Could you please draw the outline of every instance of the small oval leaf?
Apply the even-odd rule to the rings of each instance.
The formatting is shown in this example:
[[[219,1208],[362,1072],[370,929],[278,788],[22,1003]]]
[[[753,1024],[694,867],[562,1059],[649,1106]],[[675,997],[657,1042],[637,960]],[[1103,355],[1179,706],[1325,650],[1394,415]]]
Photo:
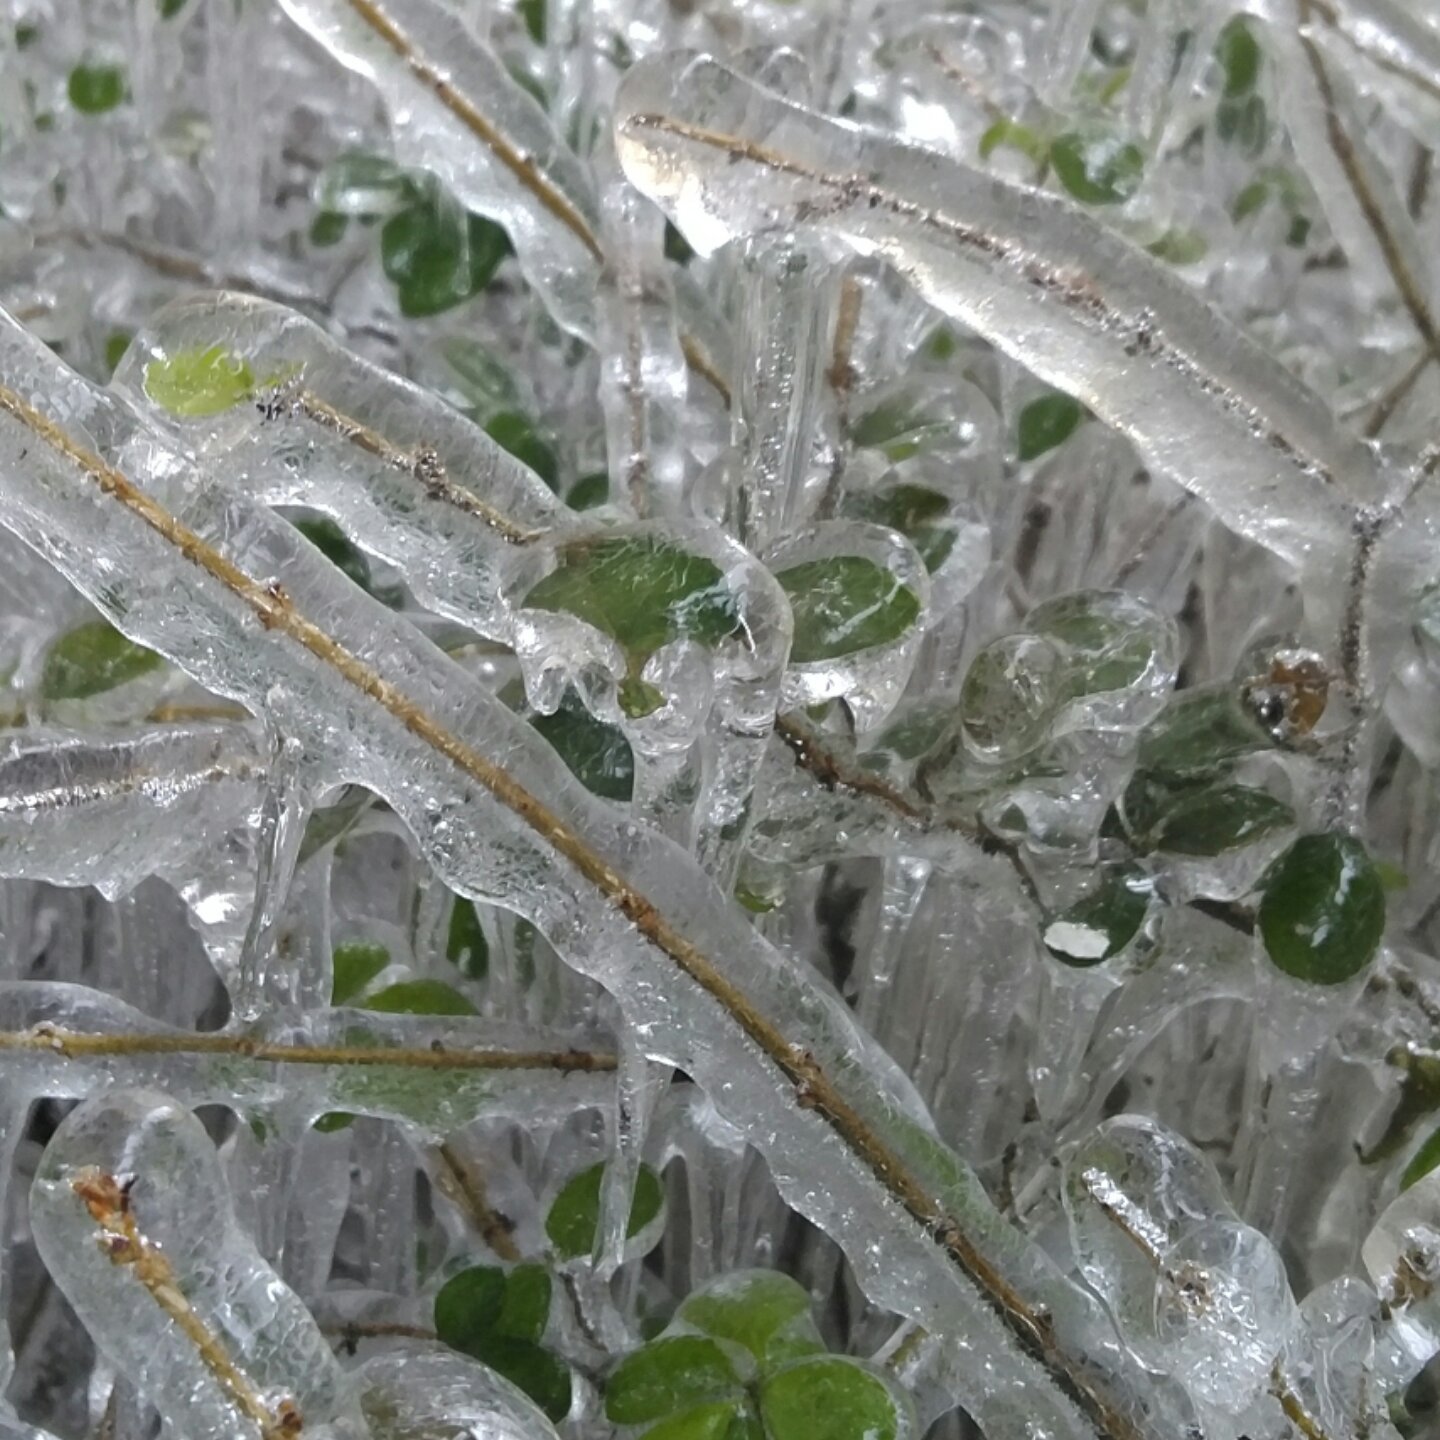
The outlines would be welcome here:
[[[1018,454],[1021,462],[1030,462],[1062,444],[1076,431],[1087,413],[1080,403],[1068,395],[1054,393],[1038,397],[1026,404],[1020,413],[1018,431]]]
[[[1088,205],[1116,205],[1125,203],[1137,192],[1143,179],[1145,160],[1144,151],[1114,133],[1073,131],[1058,137],[1051,146],[1051,162],[1064,188],[1075,198]]]
[[[362,1008],[377,1012],[440,1016],[472,1016],[478,1013],[470,1001],[450,986],[438,980],[420,978],[400,982],[386,987],[367,999]]]
[[[208,348],[181,351],[167,357],[150,361],[144,366],[144,388],[148,397],[161,407],[182,418],[200,418],[224,412],[249,399],[255,390],[254,377],[248,363],[217,345]]]
[[[160,655],[131,641],[106,621],[98,620],[79,625],[52,643],[45,660],[40,685],[42,700],[51,701],[85,699],[108,691],[161,668],[165,662]]]
[[[580,1172],[569,1180],[552,1203],[545,1222],[546,1232],[559,1257],[570,1259],[591,1254],[594,1248],[599,1214],[601,1188],[605,1165],[601,1162]],[[641,1165],[637,1178],[627,1229],[628,1237],[635,1237],[657,1217],[663,1205],[663,1189],[659,1176],[648,1166]]]
[[[707,1404],[742,1398],[742,1381],[726,1351],[716,1341],[702,1336],[679,1335],[658,1339],[626,1358],[612,1375],[606,1387],[605,1414],[612,1423],[628,1425],[654,1421]]]
[[[766,1378],[760,1390],[760,1409],[769,1440],[898,1440],[908,1429],[900,1402],[883,1380],[846,1357],[833,1356],[799,1361]]]
[[[840,658],[899,639],[919,619],[920,603],[912,590],[882,566],[864,557],[843,555],[801,563],[778,573],[776,577],[789,597],[794,618],[794,637],[790,659],[795,663],[813,663]]]
[[[335,947],[332,957],[332,1004],[338,1006],[349,1005],[389,964],[391,958],[387,947],[374,942],[359,941],[345,943]]]
[[[1360,973],[1370,962],[1383,936],[1386,907],[1384,887],[1365,846],[1352,836],[1330,833],[1299,837],[1265,876],[1258,925],[1268,954],[1279,969],[1296,979],[1329,986],[1345,982]]]

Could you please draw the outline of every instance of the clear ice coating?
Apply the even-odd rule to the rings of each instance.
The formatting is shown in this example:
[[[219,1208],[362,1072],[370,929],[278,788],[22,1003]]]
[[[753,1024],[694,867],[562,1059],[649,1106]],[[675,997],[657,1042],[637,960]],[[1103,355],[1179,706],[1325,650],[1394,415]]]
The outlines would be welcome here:
[[[1439,1045],[1440,600],[1433,154],[1440,138],[1440,9],[1430,0],[975,0],[963,6],[544,0],[10,0],[0,25],[0,1361],[0,1430],[18,1440],[212,1435],[690,1440],[1422,1440],[1440,1415]]]

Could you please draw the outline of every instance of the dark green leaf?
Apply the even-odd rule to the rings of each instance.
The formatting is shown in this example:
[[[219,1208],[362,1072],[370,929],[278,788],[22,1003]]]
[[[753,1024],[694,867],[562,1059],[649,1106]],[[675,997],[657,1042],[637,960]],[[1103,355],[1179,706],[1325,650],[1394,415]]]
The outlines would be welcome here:
[[[1072,397],[1058,393],[1051,393],[1031,401],[1022,409],[1019,419],[1019,457],[1022,462],[1029,462],[1064,443],[1075,431],[1085,417],[1085,409]]]
[[[1352,836],[1330,833],[1300,837],[1270,870],[1264,881],[1258,923],[1267,953],[1280,970],[1298,979],[1318,984],[1340,984],[1360,973],[1370,963],[1384,932],[1386,906],[1384,888],[1364,845]]]
[[[605,1414],[613,1424],[632,1425],[658,1420],[705,1404],[741,1398],[741,1379],[726,1352],[713,1340],[701,1336],[679,1335],[658,1339],[624,1359],[606,1385]]]
[[[760,1408],[769,1440],[897,1440],[905,1426],[897,1400],[883,1380],[847,1358],[836,1356],[800,1361],[764,1379],[760,1393]]]
[[[1401,1176],[1400,1187],[1402,1191],[1409,1188],[1440,1165],[1440,1130],[1436,1130],[1424,1141],[1406,1166]]]
[[[1275,741],[1256,716],[1244,705],[1240,686],[1225,684],[1180,693],[1142,735],[1137,770],[1172,777],[1193,777],[1217,770],[1244,756],[1275,747]]]
[[[351,542],[335,521],[326,517],[295,521],[295,527],[343,573],[363,589],[370,590],[371,574],[368,560]]]
[[[569,1369],[559,1358],[532,1342],[496,1335],[486,1342],[481,1358],[484,1363],[527,1394],[554,1423],[562,1420],[570,1410],[572,1393]]]
[[[1133,869],[1107,875],[1098,887],[1049,923],[1044,933],[1044,940],[1051,954],[1065,964],[1075,968],[1088,968],[1102,963],[1122,951],[1133,939],[1142,925],[1149,905],[1151,885],[1147,877]]]
[[[887,526],[905,535],[916,548],[931,574],[939,569],[952,551],[956,536],[953,526],[941,523],[949,513],[949,499],[940,492],[915,484],[903,484],[881,492],[860,494],[848,497],[843,512],[856,518]]]
[[[880,450],[889,461],[898,464],[954,438],[957,424],[952,417],[933,411],[933,397],[902,390],[887,396],[853,419],[849,433],[850,441],[859,448]]]
[[[547,27],[546,0],[518,0],[517,7],[531,39],[538,45],[543,45],[546,41]]]
[[[104,359],[107,370],[112,374],[127,350],[132,337],[129,332],[115,331],[108,336],[105,343]]]
[[[24,50],[34,43],[39,37],[40,31],[39,26],[33,23],[22,22],[15,26],[14,37],[16,48],[20,50]]]
[[[688,1297],[677,1312],[677,1318],[717,1339],[731,1341],[749,1350],[762,1365],[768,1366],[823,1351],[824,1347],[811,1317],[809,1294],[795,1280],[777,1271],[749,1271],[724,1275]]]
[[[668,541],[652,537],[621,537],[576,542],[561,551],[559,567],[536,584],[523,601],[529,607],[572,613],[618,641],[636,674],[656,649],[683,636],[712,647],[737,630],[740,612],[719,568],[711,560],[687,552]]]
[[[324,1113],[313,1122],[312,1129],[320,1133],[335,1133],[346,1129],[353,1125],[355,1119],[355,1115],[345,1112],[334,1111]]]
[[[1247,155],[1258,156],[1264,149],[1269,134],[1269,122],[1266,104],[1259,94],[1251,94],[1242,99],[1222,101],[1217,111],[1216,129],[1221,141],[1235,146]]]
[[[70,102],[75,109],[84,114],[94,115],[107,112],[117,107],[126,97],[126,69],[119,64],[102,64],[90,65],[80,64],[69,73],[67,91]]]
[[[444,1285],[435,1298],[434,1315],[437,1334],[444,1343],[484,1360],[484,1346],[496,1335],[537,1344],[544,1335],[550,1310],[552,1286],[550,1275],[542,1265],[524,1263],[508,1273],[499,1267],[475,1266],[458,1273]]]
[[[348,227],[349,217],[343,213],[330,210],[325,210],[318,213],[312,221],[309,232],[309,243],[318,248],[326,248],[341,242]]]
[[[1125,203],[1137,192],[1143,179],[1145,156],[1139,147],[1112,133],[1075,131],[1059,136],[1051,146],[1050,158],[1058,178],[1071,195],[1087,205],[1113,205]]]
[[[390,955],[385,946],[372,942],[359,941],[346,943],[335,947],[332,957],[332,990],[331,1003],[336,1006],[349,1005],[390,963]]]
[[[590,1167],[571,1178],[561,1190],[552,1204],[545,1220],[546,1232],[559,1257],[571,1259],[591,1254],[594,1248],[599,1216],[601,1188],[605,1166],[601,1163]],[[663,1191],[659,1177],[651,1167],[642,1165],[638,1174],[627,1227],[627,1236],[635,1237],[659,1215],[663,1202]]]
[[[1261,51],[1250,24],[1245,18],[1238,16],[1228,22],[1222,30],[1214,52],[1224,72],[1224,96],[1228,99],[1238,99],[1251,93],[1258,82],[1262,60]]]
[[[695,252],[683,235],[668,219],[665,223],[663,246],[665,256],[673,262],[684,265],[694,258]]]
[[[164,409],[185,418],[205,417],[226,411],[249,399],[255,390],[254,377],[248,363],[217,345],[208,348],[181,351],[167,357],[150,361],[144,366],[144,389],[149,398]]]
[[[609,477],[605,471],[596,471],[580,477],[571,488],[566,497],[566,501],[570,508],[577,511],[585,511],[607,503],[609,496]]]
[[[843,555],[800,563],[776,574],[776,578],[789,597],[794,618],[794,637],[790,659],[796,663],[813,663],[837,658],[895,641],[916,623],[921,609],[914,593],[887,569],[864,557]]]
[[[446,955],[468,979],[481,980],[488,974],[489,946],[474,903],[466,897],[457,896],[453,905],[447,935]]]
[[[535,715],[531,724],[557,752],[569,770],[593,793],[607,799],[628,803],[633,795],[634,759],[630,744],[621,730],[600,720],[589,712],[573,691],[567,691],[560,707],[551,715]]]
[[[1400,1093],[1381,1135],[1374,1145],[1360,1153],[1362,1164],[1371,1165],[1392,1157],[1406,1145],[1413,1130],[1420,1120],[1440,1108],[1440,1055],[1418,1051],[1407,1046],[1396,1046],[1385,1056],[1387,1064],[1401,1072]]]
[[[159,11],[162,19],[171,19],[180,13],[185,7],[187,0],[159,0]]]
[[[1178,789],[1151,830],[1152,843],[1159,850],[1183,856],[1208,857],[1250,844],[1266,835],[1295,823],[1295,816],[1290,807],[1264,790],[1239,784],[1218,784]]]
[[[106,621],[96,620],[81,625],[61,636],[51,645],[45,660],[40,683],[41,697],[47,701],[85,699],[128,683],[162,667],[164,662],[160,655],[129,640]]]
[[[386,987],[366,1000],[363,1008],[378,1012],[441,1016],[472,1016],[477,1013],[471,1002],[452,987],[434,979],[421,978],[402,981]]]
[[[508,452],[536,473],[553,492],[558,488],[559,460],[554,447],[538,433],[533,423],[524,415],[516,411],[501,411],[490,418],[484,427],[487,434]]]
[[[401,314],[414,318],[437,315],[467,300],[488,285],[500,263],[511,250],[507,234],[500,227],[482,217],[467,213],[430,186],[419,198],[386,221],[381,230],[381,260],[386,276],[396,285]]]

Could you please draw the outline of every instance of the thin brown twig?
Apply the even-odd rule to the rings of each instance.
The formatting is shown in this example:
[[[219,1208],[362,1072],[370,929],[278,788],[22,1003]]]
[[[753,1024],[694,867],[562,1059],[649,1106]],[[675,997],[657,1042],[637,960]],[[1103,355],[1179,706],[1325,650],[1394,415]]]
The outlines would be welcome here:
[[[846,275],[842,281],[838,312],[832,344],[831,360],[826,372],[827,381],[843,400],[852,389],[856,378],[852,355],[864,294],[858,279],[853,275]]]
[[[490,1206],[484,1179],[456,1150],[448,1140],[435,1148],[444,1168],[440,1180],[441,1185],[468,1213],[482,1239],[497,1256],[508,1262],[517,1262],[523,1257],[513,1238],[513,1226],[506,1218]]]
[[[232,1359],[220,1337],[216,1335],[181,1292],[172,1266],[162,1250],[141,1233],[130,1206],[130,1186],[97,1168],[86,1169],[71,1182],[71,1188],[100,1227],[98,1245],[113,1265],[129,1270],[167,1316],[193,1345],[202,1363],[235,1407],[259,1428],[262,1440],[293,1440],[304,1428],[301,1413],[293,1398],[282,1398],[272,1409],[254,1384]]]
[[[1378,439],[1400,407],[1413,391],[1428,367],[1437,358],[1433,352],[1426,350],[1378,400],[1366,422],[1363,432],[1367,439]]]
[[[335,407],[309,390],[282,385],[256,401],[261,415],[270,419],[282,414],[299,416],[333,433],[390,468],[417,480],[431,499],[438,500],[483,521],[510,544],[525,545],[542,538],[544,531],[524,529],[489,503],[451,478],[441,457],[428,444],[409,448],[398,446],[377,431]]]
[[[794,1044],[730,977],[730,967],[713,960],[669,920],[566,820],[523,786],[513,775],[442,725],[393,684],[297,610],[282,586],[250,576],[98,455],[89,450],[13,390],[0,385],[0,407],[196,567],[245,605],[265,628],[294,642],[384,711],[415,738],[493,796],[562,859],[648,942],[712,1000],[788,1082],[799,1108],[815,1113],[831,1128],[882,1187],[937,1244],[986,1299],[1015,1342],[1049,1373],[1054,1383],[1112,1440],[1139,1440],[1133,1420],[1062,1347],[1047,1312],[1028,1301],[925,1184],[883,1132],[869,1121],[808,1050]]]
[[[687,366],[716,390],[727,408],[732,404],[733,393],[730,384],[697,340],[688,334],[682,334],[680,338],[681,349]]]
[[[0,1052],[29,1051],[52,1053],[65,1059],[77,1059],[143,1055],[227,1055],[262,1063],[308,1066],[396,1067],[438,1071],[554,1070],[561,1072],[606,1073],[616,1070],[615,1055],[577,1050],[535,1052],[448,1048],[433,1045],[422,1048],[375,1046],[318,1046],[268,1042],[241,1035],[217,1033],[167,1034],[116,1033],[106,1034],[73,1031],[44,1022],[24,1031],[0,1032]]]

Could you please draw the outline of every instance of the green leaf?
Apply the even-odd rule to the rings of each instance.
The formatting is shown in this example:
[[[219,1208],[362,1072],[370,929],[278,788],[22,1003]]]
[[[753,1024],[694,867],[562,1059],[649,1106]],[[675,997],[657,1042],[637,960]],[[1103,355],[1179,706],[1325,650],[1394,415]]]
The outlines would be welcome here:
[[[1209,248],[1207,239],[1194,229],[1171,228],[1157,240],[1146,246],[1147,252],[1155,257],[1175,266],[1185,266],[1197,263],[1205,258]]]
[[[669,541],[647,536],[606,538],[575,542],[561,550],[558,568],[540,580],[523,601],[529,607],[573,614],[616,640],[628,657],[632,674],[638,674],[648,657],[663,645],[683,636],[711,647],[735,632],[739,625],[739,610],[720,569],[711,560],[686,552]]]
[[[824,1347],[811,1316],[809,1293],[793,1279],[779,1271],[754,1271],[725,1274],[687,1298],[677,1313],[677,1318],[717,1339],[730,1341],[747,1349],[762,1366],[770,1366],[799,1357],[823,1352]]]
[[[144,388],[148,397],[163,408],[183,418],[198,418],[220,413],[248,400],[254,392],[255,380],[249,365],[241,358],[230,354],[220,344],[209,348],[181,351],[163,359],[152,360],[144,366]]]
[[[1008,118],[1001,118],[993,123],[981,136],[978,147],[980,158],[989,160],[997,149],[1006,148],[1015,150],[1025,155],[1038,165],[1042,165],[1046,157],[1046,142],[1040,134],[1031,128]]]
[[[334,1133],[347,1129],[353,1124],[356,1117],[350,1113],[338,1111],[325,1112],[314,1121],[311,1128],[320,1133]]]
[[[676,1335],[654,1341],[625,1359],[606,1383],[605,1416],[614,1424],[629,1425],[658,1420],[709,1403],[740,1399],[742,1382],[727,1352],[713,1340],[702,1336]]]
[[[337,523],[329,517],[295,521],[295,527],[343,573],[363,589],[369,591],[371,587],[371,575],[368,559],[351,542]]]
[[[331,212],[357,219],[366,225],[401,206],[419,203],[423,199],[422,185],[400,168],[392,158],[363,151],[350,151],[340,155],[324,171],[317,188],[317,206],[323,212]]]
[[[547,31],[546,0],[518,0],[517,9],[533,42],[539,45],[545,44]]]
[[[538,433],[532,421],[518,411],[501,411],[490,418],[484,427],[487,434],[508,452],[536,473],[553,492],[557,489],[559,472],[559,458],[553,446]]]
[[[120,331],[113,331],[106,339],[104,350],[104,361],[107,369],[112,375],[128,348],[132,336],[130,332]]]
[[[849,426],[849,440],[858,448],[880,450],[887,459],[895,465],[953,439],[956,433],[956,420],[927,408],[934,404],[932,396],[903,391],[888,395],[854,418]]]
[[[1074,968],[1088,968],[1102,963],[1122,951],[1138,933],[1148,909],[1152,888],[1148,878],[1132,868],[1111,873],[1091,892],[1049,923],[1044,932],[1045,943],[1050,953],[1063,963]]]
[[[396,285],[401,313],[414,319],[439,314],[467,300],[487,286],[501,262],[511,251],[505,230],[481,216],[466,213],[431,185],[412,203],[388,219],[381,229],[381,258],[385,275]]]
[[[171,19],[180,13],[185,7],[187,0],[158,0],[158,8],[162,19]]]
[[[160,655],[128,639],[105,620],[95,620],[81,625],[61,636],[52,643],[46,657],[40,681],[41,696],[46,702],[83,699],[106,692],[161,668],[165,662]]]
[[[1145,160],[1144,152],[1136,145],[1111,132],[1096,131],[1086,132],[1075,131],[1059,136],[1051,146],[1050,157],[1057,176],[1067,191],[1075,198],[1088,205],[1113,205],[1125,203],[1137,192],[1143,179]]]
[[[1222,141],[1235,146],[1247,155],[1258,156],[1264,150],[1269,131],[1268,111],[1263,98],[1256,93],[1237,100],[1222,100],[1216,114],[1216,132]]]
[[[1409,1188],[1440,1165],[1440,1130],[1436,1130],[1422,1144],[1408,1163],[1402,1173],[1399,1189],[1403,1191]]]
[[[488,1341],[497,1336],[538,1344],[545,1332],[550,1311],[552,1288],[551,1276],[541,1264],[523,1264],[508,1272],[498,1267],[474,1266],[456,1274],[439,1290],[434,1303],[435,1328],[441,1341],[484,1360],[483,1350]]]
[[[592,1254],[594,1248],[599,1216],[601,1187],[605,1166],[602,1162],[590,1167],[571,1178],[555,1198],[546,1217],[545,1230],[557,1254],[565,1260]],[[634,1238],[659,1215],[663,1203],[663,1190],[659,1176],[648,1166],[642,1165],[638,1173],[627,1228],[627,1237]]]
[[[776,574],[776,578],[789,597],[794,618],[794,638],[790,657],[793,663],[813,663],[837,658],[898,640],[918,619],[921,605],[913,592],[888,570],[864,557],[843,555],[800,563]]]
[[[607,799],[627,803],[633,798],[634,759],[631,747],[623,732],[592,715],[572,690],[568,689],[560,707],[551,715],[535,715],[531,721],[532,726],[553,747],[572,774],[593,793]]]
[[[767,1440],[757,1417],[745,1401],[727,1401],[702,1406],[672,1416],[644,1432],[640,1440]]]
[[[1262,61],[1262,53],[1253,31],[1246,19],[1237,16],[1226,24],[1220,34],[1214,53],[1224,73],[1224,96],[1228,99],[1238,99],[1253,92],[1258,82]]]
[[[847,515],[897,530],[911,541],[932,574],[939,569],[952,551],[956,536],[954,526],[938,523],[949,514],[950,502],[945,495],[927,487],[911,484],[903,484],[878,493],[857,494],[848,498],[843,509]]]
[[[1211,773],[1245,756],[1275,747],[1276,742],[1254,713],[1243,704],[1240,688],[1232,683],[1190,690],[1177,695],[1160,715],[1142,734],[1136,773],[1174,777],[1193,777]]]
[[[67,85],[68,98],[75,109],[83,114],[94,115],[105,113],[117,107],[126,97],[127,79],[125,67],[117,64],[76,65],[70,73]]]
[[[1324,985],[1343,983],[1361,972],[1370,962],[1384,933],[1386,905],[1383,884],[1363,844],[1352,836],[1330,833],[1301,836],[1271,869],[1265,878],[1258,919],[1265,949],[1278,968],[1297,979]]]
[[[358,941],[344,943],[334,948],[332,955],[332,987],[331,1004],[337,1006],[348,1005],[390,964],[391,956],[386,946],[373,942]]]
[[[1019,459],[1023,462],[1031,461],[1064,443],[1077,429],[1086,415],[1084,408],[1074,398],[1057,392],[1042,396],[1029,402],[1022,410],[1019,419]]]
[[[1264,836],[1297,822],[1291,807],[1262,789],[1238,784],[1217,784],[1184,788],[1173,792],[1172,798],[1150,830],[1151,843],[1162,852],[1193,857],[1212,857],[1253,843]]]
[[[402,981],[386,987],[366,1000],[363,1008],[377,1012],[440,1016],[472,1016],[478,1013],[470,1001],[449,985],[433,979],[421,978]]]
[[[683,235],[668,219],[665,223],[663,246],[663,251],[667,259],[677,264],[686,265],[694,258],[695,252]]]
[[[764,1379],[760,1392],[760,1409],[769,1440],[898,1440],[904,1429],[904,1418],[896,1398],[881,1379],[845,1357],[832,1356],[798,1362]]]
[[[596,471],[580,477],[571,488],[566,496],[566,502],[572,510],[583,511],[595,508],[608,502],[609,494],[609,480],[608,473],[604,471]]]
[[[16,48],[23,51],[38,40],[40,33],[40,27],[33,23],[22,22],[15,25],[14,38]]]
[[[532,1342],[497,1335],[488,1340],[480,1357],[484,1363],[527,1394],[542,1410],[553,1423],[563,1420],[571,1408],[572,1389],[569,1369],[559,1358]]]
[[[446,956],[467,979],[480,980],[488,975],[489,946],[474,903],[466,897],[457,896],[453,905],[447,935]]]
[[[318,248],[328,248],[338,243],[343,239],[348,227],[349,217],[341,212],[330,210],[322,210],[313,218],[308,234],[310,244]]]

